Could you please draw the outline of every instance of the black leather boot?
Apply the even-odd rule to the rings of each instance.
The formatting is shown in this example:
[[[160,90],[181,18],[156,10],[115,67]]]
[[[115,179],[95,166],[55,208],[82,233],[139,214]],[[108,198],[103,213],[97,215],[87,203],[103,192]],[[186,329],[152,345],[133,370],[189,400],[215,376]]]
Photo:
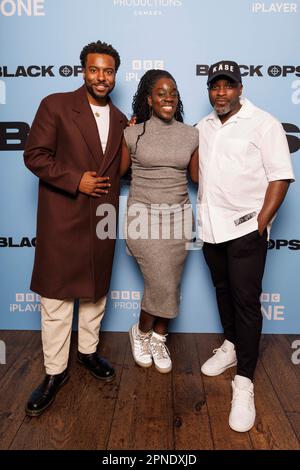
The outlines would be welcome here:
[[[69,377],[67,369],[60,374],[54,375],[50,375],[46,374],[44,380],[32,393],[26,405],[25,411],[28,416],[38,416],[44,412],[53,402],[58,391],[67,381]]]
[[[113,368],[108,361],[98,355],[97,352],[90,354],[84,354],[77,351],[77,358],[78,362],[86,367],[94,377],[98,379],[103,381],[108,382],[112,381],[116,376],[115,372]]]

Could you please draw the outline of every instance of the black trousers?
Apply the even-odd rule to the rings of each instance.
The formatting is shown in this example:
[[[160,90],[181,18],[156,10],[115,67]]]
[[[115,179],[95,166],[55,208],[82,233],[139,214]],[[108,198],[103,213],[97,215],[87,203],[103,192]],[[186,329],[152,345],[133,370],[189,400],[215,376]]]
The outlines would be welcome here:
[[[257,362],[262,325],[262,317],[260,299],[262,288],[262,282],[267,250],[267,230],[260,237],[258,230],[236,239],[217,244],[204,243],[203,252],[206,262],[209,267],[215,288],[219,312],[226,339],[235,344],[237,357],[237,374],[248,378],[252,380]]]

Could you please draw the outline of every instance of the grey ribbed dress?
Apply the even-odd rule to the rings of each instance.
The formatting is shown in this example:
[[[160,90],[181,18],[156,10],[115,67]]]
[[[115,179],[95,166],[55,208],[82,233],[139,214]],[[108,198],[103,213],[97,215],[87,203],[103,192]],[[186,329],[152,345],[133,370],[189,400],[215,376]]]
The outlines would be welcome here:
[[[140,137],[136,147],[137,138],[143,131],[143,123],[125,129],[124,133],[126,142],[132,159],[132,181],[127,206],[127,215],[125,225],[125,233],[127,246],[132,255],[136,258],[144,278],[144,292],[141,307],[144,311],[156,316],[167,318],[173,318],[177,316],[180,296],[180,284],[183,267],[187,254],[186,245],[192,238],[193,217],[187,189],[187,168],[192,154],[198,146],[198,133],[197,129],[174,120],[167,122],[153,116],[146,123],[145,133]]]

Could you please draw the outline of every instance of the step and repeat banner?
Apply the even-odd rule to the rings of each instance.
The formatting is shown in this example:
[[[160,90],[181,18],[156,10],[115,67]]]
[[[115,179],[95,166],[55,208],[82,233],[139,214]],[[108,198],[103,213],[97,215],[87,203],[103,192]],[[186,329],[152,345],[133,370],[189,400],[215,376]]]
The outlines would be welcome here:
[[[34,253],[38,180],[23,165],[23,151],[27,135],[41,98],[52,93],[74,90],[83,84],[79,55],[84,45],[99,39],[112,44],[120,53],[121,63],[112,100],[130,118],[132,98],[141,76],[149,68],[161,68],[170,71],[176,79],[184,105],[185,123],[194,124],[211,111],[207,94],[206,81],[209,64],[222,59],[230,59],[239,63],[243,77],[244,95],[257,105],[276,116],[283,124],[289,143],[296,179],[300,177],[300,66],[299,43],[300,1],[286,2],[235,0],[47,0],[0,0],[0,36],[1,44],[0,67],[0,269],[0,329],[40,329],[39,296],[29,290]],[[299,208],[300,188],[297,180],[291,187],[272,229],[262,293],[262,314],[264,318],[264,333],[300,333],[299,298],[299,265],[300,231]],[[195,243],[191,246],[182,281],[180,316],[172,323],[171,330],[181,332],[221,332],[213,288],[200,246]],[[118,240],[117,244],[107,312],[103,326],[103,330],[126,331],[139,315],[143,286],[141,275],[135,261],[126,251],[124,240]],[[121,220],[123,214],[129,187],[123,184],[121,194]],[[194,205],[197,191],[191,186],[190,195]]]

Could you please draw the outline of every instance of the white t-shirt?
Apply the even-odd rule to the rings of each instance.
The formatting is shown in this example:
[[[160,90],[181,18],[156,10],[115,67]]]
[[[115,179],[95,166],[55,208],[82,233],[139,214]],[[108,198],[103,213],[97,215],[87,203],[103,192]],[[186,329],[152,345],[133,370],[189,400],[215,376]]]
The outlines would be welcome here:
[[[199,185],[197,201],[199,236],[203,241],[211,243],[220,243],[243,236],[258,229],[257,217],[263,205],[266,192],[269,182],[284,179],[295,180],[286,136],[280,122],[268,113],[255,106],[249,100],[241,98],[242,107],[239,111],[222,124],[215,111],[204,118],[197,125],[199,132]]]
[[[104,154],[106,147],[108,138],[109,130],[110,108],[108,104],[105,106],[98,106],[91,104],[90,105],[97,124],[98,130],[103,152]]]

